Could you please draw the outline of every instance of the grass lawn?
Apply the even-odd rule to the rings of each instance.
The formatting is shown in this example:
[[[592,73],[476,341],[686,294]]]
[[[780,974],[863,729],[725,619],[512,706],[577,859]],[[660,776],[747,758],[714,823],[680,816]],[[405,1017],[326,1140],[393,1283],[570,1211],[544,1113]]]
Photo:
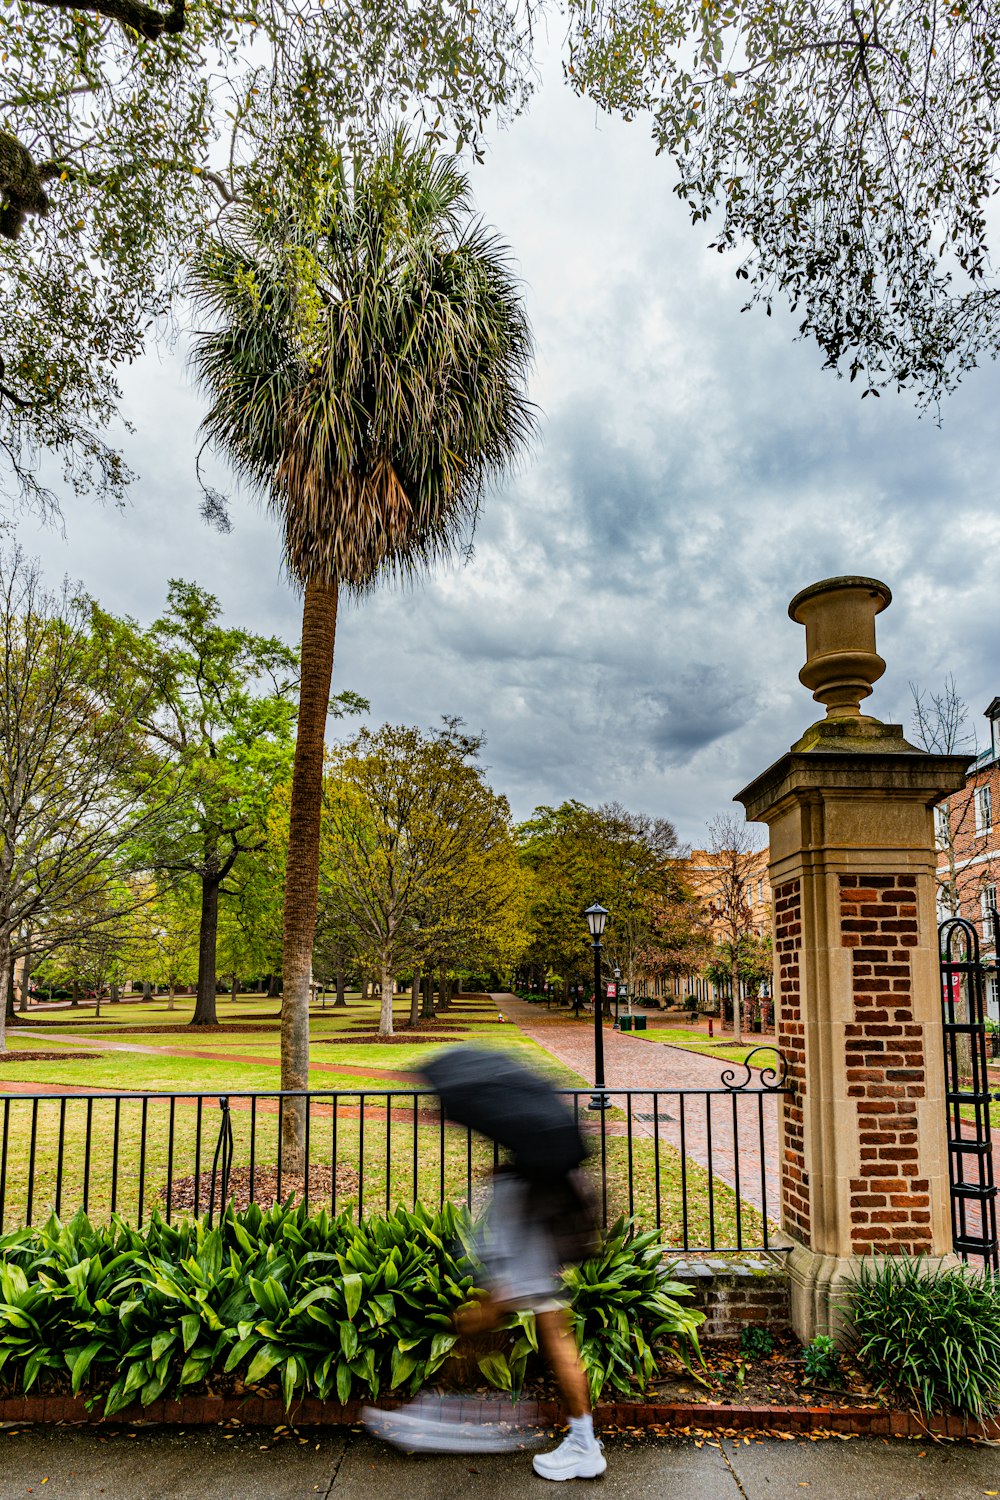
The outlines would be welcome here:
[[[724,1043],[716,1044],[701,1031],[682,1028],[658,1027],[654,1030],[633,1033],[637,1038],[649,1042],[665,1044],[705,1055],[713,1059],[743,1063],[750,1053],[756,1050],[758,1055],[754,1059],[752,1066],[756,1068],[775,1067],[778,1056],[772,1046],[761,1047],[758,1039],[751,1037],[738,1045]]]
[[[8,1032],[10,1051],[94,1052],[94,1056],[0,1064],[0,1095],[5,1081],[109,1090],[218,1092],[279,1089],[280,1029],[276,1000],[262,996],[219,997],[218,1016],[224,1030],[192,1028],[193,997],[178,997],[171,1012],[164,997],[142,1004],[104,1005],[99,1020],[89,1010],[28,1013],[33,1025]],[[346,1009],[314,1004],[310,1016],[310,1087],[314,1089],[404,1087],[399,1081],[379,1079],[378,1071],[411,1072],[440,1046],[464,1040],[517,1052],[568,1087],[583,1082],[510,1023],[499,1023],[495,1007],[488,1001],[457,996],[454,1007],[420,1029],[437,1041],[354,1042],[354,1036],[370,1036],[378,1030],[379,1001],[352,996]],[[409,996],[399,996],[394,1006],[394,1027],[403,1035],[409,1016]],[[118,1051],[118,1046],[162,1049],[158,1053]],[[101,1041],[114,1041],[117,1048],[101,1052]],[[377,1070],[366,1082],[363,1071],[348,1070]],[[267,1030],[239,1030],[260,1025]],[[169,1055],[181,1048],[185,1056]]]

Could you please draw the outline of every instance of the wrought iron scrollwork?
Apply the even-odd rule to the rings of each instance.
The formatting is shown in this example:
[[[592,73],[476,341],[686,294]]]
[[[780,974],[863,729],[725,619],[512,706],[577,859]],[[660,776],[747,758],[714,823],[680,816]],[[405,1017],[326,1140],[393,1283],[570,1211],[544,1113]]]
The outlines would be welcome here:
[[[750,1084],[753,1072],[750,1059],[758,1053],[766,1053],[776,1058],[777,1066],[766,1066],[759,1069],[760,1076],[759,1081],[760,1087],[766,1091],[779,1091],[785,1087],[788,1073],[788,1062],[780,1049],[770,1046],[759,1046],[751,1050],[739,1067],[745,1071],[745,1077],[739,1077],[737,1069],[724,1069],[721,1075],[722,1086],[732,1092],[743,1090]]]

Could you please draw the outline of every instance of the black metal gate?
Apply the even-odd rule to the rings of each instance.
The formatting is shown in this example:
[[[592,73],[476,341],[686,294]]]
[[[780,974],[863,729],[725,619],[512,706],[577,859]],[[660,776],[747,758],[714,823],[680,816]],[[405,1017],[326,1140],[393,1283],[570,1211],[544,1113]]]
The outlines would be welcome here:
[[[993,1097],[987,1071],[988,1058],[985,997],[985,970],[980,955],[979,936],[973,924],[959,917],[946,920],[939,928],[951,1206],[954,1250],[965,1260],[982,1258],[985,1268],[1000,1275],[1000,1244],[997,1219],[997,1186],[994,1179],[990,1109]]]

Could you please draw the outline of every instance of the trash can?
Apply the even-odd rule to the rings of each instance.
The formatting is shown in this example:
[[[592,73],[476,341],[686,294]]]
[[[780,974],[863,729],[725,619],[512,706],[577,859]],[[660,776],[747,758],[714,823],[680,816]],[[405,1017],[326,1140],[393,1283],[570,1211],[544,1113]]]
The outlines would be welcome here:
[[[624,1013],[619,1019],[619,1029],[623,1032],[632,1030],[633,1017]]]
[[[645,1031],[647,1028],[647,1018],[644,1014],[633,1018],[635,1031]]]

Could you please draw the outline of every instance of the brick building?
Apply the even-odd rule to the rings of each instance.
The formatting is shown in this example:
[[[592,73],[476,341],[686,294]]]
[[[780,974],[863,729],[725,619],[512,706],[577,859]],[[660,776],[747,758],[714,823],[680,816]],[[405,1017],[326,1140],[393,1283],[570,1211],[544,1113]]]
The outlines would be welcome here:
[[[978,929],[983,959],[995,965],[997,954],[991,911],[997,907],[1000,884],[1000,697],[996,697],[984,711],[990,727],[989,744],[970,767],[964,788],[940,804],[936,811],[936,832],[938,856],[938,884],[937,899],[939,920],[961,915]],[[996,972],[987,974],[987,1013],[993,1020],[1000,1021],[1000,1000]]]

